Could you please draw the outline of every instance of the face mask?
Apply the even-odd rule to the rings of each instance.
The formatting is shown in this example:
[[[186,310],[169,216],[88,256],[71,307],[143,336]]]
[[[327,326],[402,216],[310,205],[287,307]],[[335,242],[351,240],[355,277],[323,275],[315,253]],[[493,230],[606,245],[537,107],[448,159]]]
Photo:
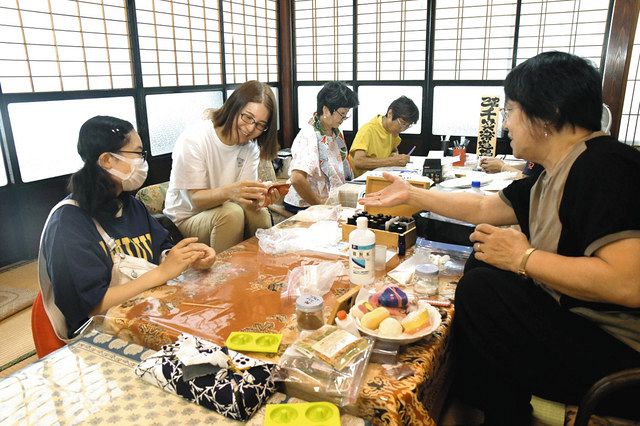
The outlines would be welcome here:
[[[111,174],[121,179],[122,183],[123,191],[134,191],[140,188],[146,179],[148,170],[148,164],[144,159],[140,158],[133,159],[125,157],[115,153],[109,153],[113,156],[129,164],[131,171],[127,174],[113,168],[106,170]]]

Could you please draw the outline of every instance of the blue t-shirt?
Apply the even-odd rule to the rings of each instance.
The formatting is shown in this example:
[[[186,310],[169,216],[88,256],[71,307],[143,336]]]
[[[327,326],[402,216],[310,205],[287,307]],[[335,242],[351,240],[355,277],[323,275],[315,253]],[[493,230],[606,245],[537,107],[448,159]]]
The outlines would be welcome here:
[[[113,262],[107,246],[101,237],[89,214],[77,206],[65,205],[54,212],[45,230],[43,242],[43,252],[47,262],[46,266],[53,287],[55,303],[65,317],[70,335],[78,329],[88,318],[90,313],[103,298],[110,284]],[[158,265],[163,250],[171,248],[172,244],[168,238],[169,233],[150,215],[142,203],[128,195],[123,197],[123,213],[121,217],[99,221],[102,227],[116,242],[117,250],[133,256],[143,258]]]

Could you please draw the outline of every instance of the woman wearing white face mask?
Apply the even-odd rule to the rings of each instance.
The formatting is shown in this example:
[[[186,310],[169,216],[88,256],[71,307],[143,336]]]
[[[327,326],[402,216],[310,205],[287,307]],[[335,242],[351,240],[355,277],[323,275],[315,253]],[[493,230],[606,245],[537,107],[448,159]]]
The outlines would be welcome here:
[[[71,336],[90,316],[103,313],[111,307],[121,303],[145,290],[158,286],[177,276],[189,267],[209,268],[215,260],[215,251],[204,244],[197,243],[195,238],[186,238],[175,245],[169,240],[168,233],[129,192],[139,189],[147,177],[148,166],[140,137],[129,122],[109,116],[96,116],[84,123],[80,130],[77,149],[84,162],[83,167],[71,176],[69,187],[71,194],[53,209],[42,236],[39,260],[41,264],[40,281],[46,311],[59,337],[65,339]],[[159,266],[122,285],[117,284],[112,273],[114,255],[106,236],[114,239],[115,245],[111,245],[116,254],[123,254],[142,259]],[[57,328],[55,315],[64,316],[64,324]]]

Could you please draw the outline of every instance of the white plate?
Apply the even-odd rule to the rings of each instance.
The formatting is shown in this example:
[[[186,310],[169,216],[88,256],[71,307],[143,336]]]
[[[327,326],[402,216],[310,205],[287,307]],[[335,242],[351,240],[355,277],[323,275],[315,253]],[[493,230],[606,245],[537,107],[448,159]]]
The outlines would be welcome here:
[[[415,334],[408,334],[404,333],[397,337],[379,336],[377,330],[372,330],[365,327],[361,326],[359,319],[355,318],[355,321],[359,331],[363,334],[373,337],[378,340],[384,342],[394,343],[402,345],[413,343],[429,335],[439,327],[441,323],[441,316],[439,311],[434,307],[426,303],[419,303],[419,309],[426,308],[431,321],[431,326]]]

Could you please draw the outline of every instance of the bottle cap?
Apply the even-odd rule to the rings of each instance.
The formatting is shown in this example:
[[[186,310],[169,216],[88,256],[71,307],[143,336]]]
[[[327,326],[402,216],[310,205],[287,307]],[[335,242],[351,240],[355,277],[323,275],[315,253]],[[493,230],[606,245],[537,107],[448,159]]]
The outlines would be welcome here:
[[[323,300],[321,297],[313,295],[300,295],[296,300],[296,308],[303,311],[315,311],[319,309],[322,309],[323,305]]]
[[[360,229],[367,229],[368,227],[368,219],[365,217],[358,217],[356,222],[357,224],[357,228]]]
[[[478,181],[475,180],[471,182],[471,187],[474,188],[480,188],[481,184],[481,183],[482,182]]]
[[[347,318],[347,314],[346,311],[342,310],[339,310],[336,315],[338,319],[343,320],[345,320]]]
[[[429,276],[433,275],[437,275],[439,272],[439,268],[434,264],[426,263],[428,264],[421,264],[417,266],[415,272],[420,275],[429,275]]]

